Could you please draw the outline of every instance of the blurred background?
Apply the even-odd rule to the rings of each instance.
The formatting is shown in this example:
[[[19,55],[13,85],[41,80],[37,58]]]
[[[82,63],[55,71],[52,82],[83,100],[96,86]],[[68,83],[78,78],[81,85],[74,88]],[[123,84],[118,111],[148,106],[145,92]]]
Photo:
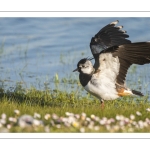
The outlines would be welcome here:
[[[56,81],[59,81],[59,88],[64,90],[64,83],[68,85],[65,89],[69,91],[73,83],[76,84],[78,81],[78,72],[74,73],[72,72],[76,67],[79,60],[85,57],[92,56],[89,45],[91,39],[101,28],[115,20],[119,20],[118,25],[122,25],[125,27],[122,29],[126,30],[130,37],[128,38],[133,42],[150,41],[150,18],[129,18],[123,17],[121,18],[115,17],[87,18],[89,17],[82,18],[78,17],[78,18],[73,17],[71,18],[67,17],[65,18],[61,17],[43,18],[35,17],[37,18],[0,18],[0,87],[6,89],[14,88],[18,84],[26,88],[34,87],[40,90],[47,88],[54,89]],[[142,66],[133,65],[128,71],[127,80],[127,85],[132,88],[136,90],[141,90],[145,94],[149,94],[150,90],[150,74],[150,65],[146,65]]]

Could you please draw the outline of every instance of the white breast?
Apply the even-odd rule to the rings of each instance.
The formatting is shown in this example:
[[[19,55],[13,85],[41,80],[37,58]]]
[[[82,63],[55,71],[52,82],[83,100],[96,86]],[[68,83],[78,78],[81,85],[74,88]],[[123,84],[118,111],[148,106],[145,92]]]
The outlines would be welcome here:
[[[93,75],[91,79],[88,83],[84,88],[93,95],[99,98],[99,99],[108,100],[113,100],[119,98],[117,90],[116,92],[116,87],[115,82],[116,84],[116,78],[119,72],[119,69],[120,65],[118,57],[113,57],[111,53],[103,53],[105,54],[101,54],[99,59],[100,61],[100,66],[99,68],[100,72],[93,74]]]

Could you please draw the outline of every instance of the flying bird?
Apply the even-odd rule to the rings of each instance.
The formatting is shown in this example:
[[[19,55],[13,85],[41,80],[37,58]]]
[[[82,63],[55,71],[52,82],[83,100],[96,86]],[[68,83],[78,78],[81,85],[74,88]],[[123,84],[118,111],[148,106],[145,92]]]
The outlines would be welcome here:
[[[116,21],[112,22],[101,29],[95,36],[91,38],[90,47],[91,51],[93,55],[93,58],[84,58],[79,61],[77,65],[77,69],[76,69],[72,72],[78,71],[79,73],[79,79],[81,84],[84,88],[87,91],[98,98],[103,106],[104,104],[104,100],[114,100],[120,97],[124,96],[135,95],[142,96],[144,95],[140,92],[135,90],[132,90],[127,87],[126,88],[125,80],[127,72],[129,68],[132,64],[144,65],[145,64],[150,63],[150,42],[141,42],[133,43],[128,39],[129,35],[125,33],[127,32],[123,30],[122,31],[123,26],[116,26],[116,24],[120,21]],[[94,66],[91,61],[94,57],[95,61]]]

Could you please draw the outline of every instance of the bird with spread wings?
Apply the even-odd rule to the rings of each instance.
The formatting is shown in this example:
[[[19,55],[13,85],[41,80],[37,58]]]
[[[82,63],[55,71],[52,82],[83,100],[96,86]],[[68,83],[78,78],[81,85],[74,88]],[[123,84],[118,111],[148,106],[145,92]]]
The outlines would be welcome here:
[[[145,64],[150,63],[150,42],[142,42],[132,43],[130,40],[126,39],[130,36],[125,32],[127,31],[122,30],[123,26],[116,26],[116,24],[120,21],[116,21],[112,22],[101,29],[95,36],[91,38],[90,47],[92,53],[95,60],[95,62],[93,66],[90,60],[92,59],[90,58],[84,58],[79,61],[77,65],[77,69],[73,70],[79,72],[79,77],[81,85],[89,92],[93,95],[100,99],[101,103],[103,103],[105,99],[106,100],[113,100],[118,98],[122,96],[131,95],[137,95],[142,96],[144,95],[140,92],[135,90],[130,90],[130,89],[126,87],[125,82],[126,75],[129,68],[132,64],[144,65]]]

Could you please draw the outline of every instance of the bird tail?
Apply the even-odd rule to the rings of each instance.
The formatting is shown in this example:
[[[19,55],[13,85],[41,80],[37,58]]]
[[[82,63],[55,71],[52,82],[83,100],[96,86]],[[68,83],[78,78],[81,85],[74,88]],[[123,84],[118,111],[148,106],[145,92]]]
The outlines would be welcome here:
[[[139,96],[144,96],[141,92],[134,90],[132,90],[132,93]]]
[[[116,88],[119,96],[126,96],[131,95],[144,96],[141,92],[134,90],[129,89],[123,86],[118,84],[117,82],[116,84]]]

